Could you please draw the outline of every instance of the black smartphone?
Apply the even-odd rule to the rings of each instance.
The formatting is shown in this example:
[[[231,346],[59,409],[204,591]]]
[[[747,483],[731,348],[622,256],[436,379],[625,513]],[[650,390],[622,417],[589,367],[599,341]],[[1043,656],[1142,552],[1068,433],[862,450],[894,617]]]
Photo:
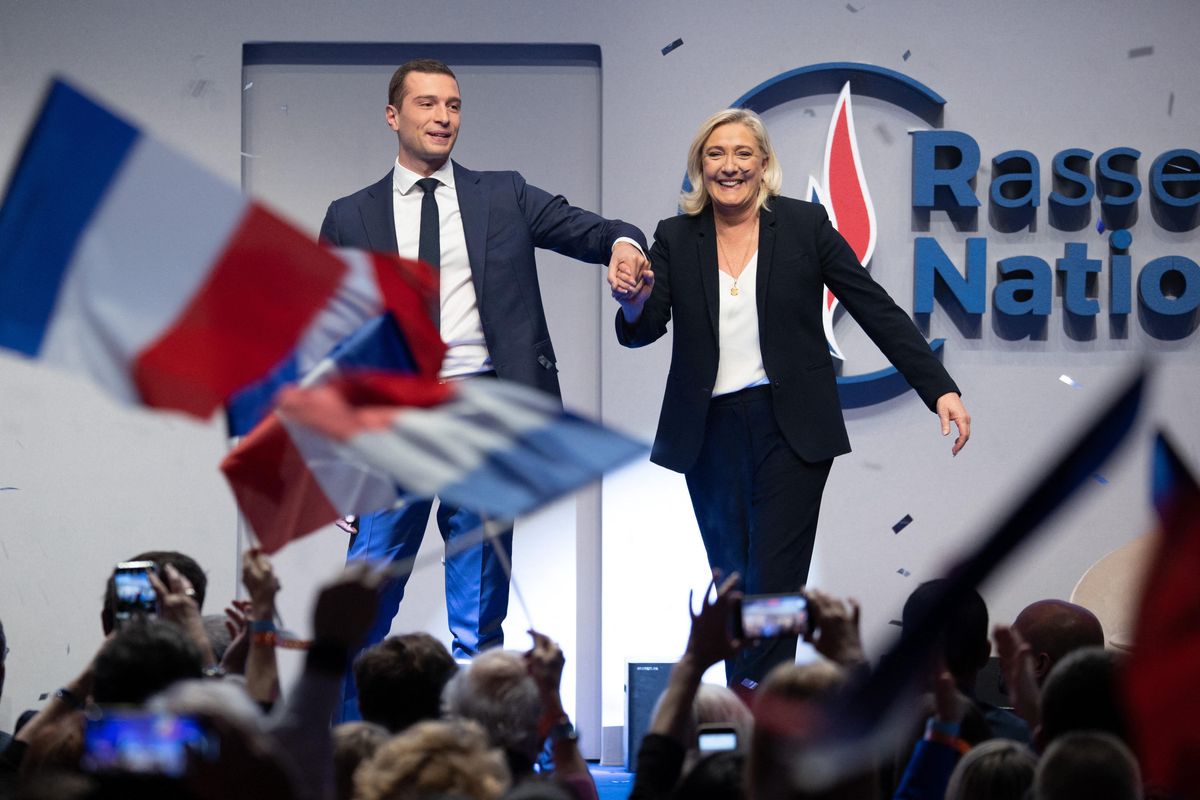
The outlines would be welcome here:
[[[217,757],[219,748],[217,737],[196,717],[131,710],[110,710],[95,718],[89,718],[86,723],[82,764],[85,770],[95,773],[124,773],[178,777],[186,775],[190,755],[212,761]]]
[[[741,612],[736,621],[741,627],[735,634],[738,638],[750,640],[763,639],[785,636],[803,636],[807,630],[807,600],[800,592],[790,594],[750,595],[744,597],[741,602]]]
[[[134,618],[156,616],[158,612],[158,598],[149,576],[157,570],[154,561],[133,561],[118,563],[114,569],[113,578],[115,594],[114,618],[119,628]]]
[[[733,727],[726,723],[706,723],[698,726],[697,739],[698,750],[704,754],[718,752],[737,750],[739,745],[737,730]]]

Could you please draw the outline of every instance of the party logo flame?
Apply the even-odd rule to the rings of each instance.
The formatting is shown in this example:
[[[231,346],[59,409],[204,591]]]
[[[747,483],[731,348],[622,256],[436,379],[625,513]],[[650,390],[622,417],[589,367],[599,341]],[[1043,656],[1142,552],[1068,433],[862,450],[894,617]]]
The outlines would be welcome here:
[[[834,109],[826,141],[823,179],[821,183],[809,176],[808,194],[811,200],[824,206],[833,225],[846,240],[865,269],[875,249],[877,228],[875,212],[862,167],[853,118],[850,85],[847,81],[842,88]],[[841,361],[845,360],[834,334],[834,314],[840,303],[827,286],[824,291],[823,324],[830,354]]]

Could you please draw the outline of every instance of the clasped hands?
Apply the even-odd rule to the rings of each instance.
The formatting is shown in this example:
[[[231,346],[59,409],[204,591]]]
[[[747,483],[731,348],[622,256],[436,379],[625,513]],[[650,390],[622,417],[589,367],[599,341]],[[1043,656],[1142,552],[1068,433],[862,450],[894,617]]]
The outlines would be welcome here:
[[[628,242],[623,241],[617,243],[614,247],[609,265],[607,278],[613,298],[619,302],[627,320],[631,322],[637,319],[653,288],[654,276],[648,259],[639,248]]]

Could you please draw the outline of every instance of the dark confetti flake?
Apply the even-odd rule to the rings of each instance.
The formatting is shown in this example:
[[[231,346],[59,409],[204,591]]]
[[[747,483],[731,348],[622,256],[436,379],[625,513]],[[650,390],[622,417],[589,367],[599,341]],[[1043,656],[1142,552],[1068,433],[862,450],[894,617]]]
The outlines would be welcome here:
[[[1128,51],[1128,56],[1130,59],[1152,55],[1154,51],[1154,46],[1143,46],[1141,47],[1133,48]]]
[[[903,568],[897,569],[897,574],[907,577],[911,576],[911,573],[907,570]]]
[[[1109,481],[1105,477],[1098,473],[1096,473],[1091,476],[1096,482],[1102,485],[1108,485]]]
[[[662,55],[665,56],[667,55],[684,44],[682,38],[678,38],[661,49]]]
[[[1105,226],[1103,220],[1101,219],[1097,221],[1096,228],[1097,232],[1102,234],[1105,230]]]
[[[846,9],[852,13],[857,13],[860,9],[856,8],[852,5],[849,3],[846,4]]]
[[[902,627],[902,621],[893,619],[894,620],[889,620],[888,625],[899,627]]]
[[[806,116],[815,116],[815,112],[813,109],[809,108],[805,108],[803,111]]]
[[[911,50],[906,50],[903,54],[902,56],[903,60],[908,61],[911,56]]]
[[[893,533],[898,533],[910,524],[912,523],[913,519],[911,515],[906,514],[905,516],[892,526]]]
[[[1170,92],[1168,100],[1167,111],[1168,116],[1172,115],[1175,96],[1174,92]]]
[[[887,128],[882,122],[876,128],[876,130],[885,144],[890,145],[893,143],[893,138]]]

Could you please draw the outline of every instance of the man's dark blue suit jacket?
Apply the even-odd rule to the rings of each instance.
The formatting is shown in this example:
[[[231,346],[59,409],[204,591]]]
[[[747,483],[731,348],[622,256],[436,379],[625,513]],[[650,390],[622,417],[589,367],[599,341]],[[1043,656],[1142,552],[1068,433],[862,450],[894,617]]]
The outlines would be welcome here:
[[[519,173],[510,171],[478,172],[453,164],[457,193],[470,265],[486,342],[497,376],[560,396],[557,365],[542,305],[533,249],[542,247],[585,262],[608,264],[614,242],[621,237],[633,238],[646,252],[645,236],[635,226],[571,206],[562,196],[555,196],[527,183]],[[393,206],[393,180],[391,171],[381,181],[331,204],[321,228],[321,239],[333,245],[393,253],[397,251]]]

